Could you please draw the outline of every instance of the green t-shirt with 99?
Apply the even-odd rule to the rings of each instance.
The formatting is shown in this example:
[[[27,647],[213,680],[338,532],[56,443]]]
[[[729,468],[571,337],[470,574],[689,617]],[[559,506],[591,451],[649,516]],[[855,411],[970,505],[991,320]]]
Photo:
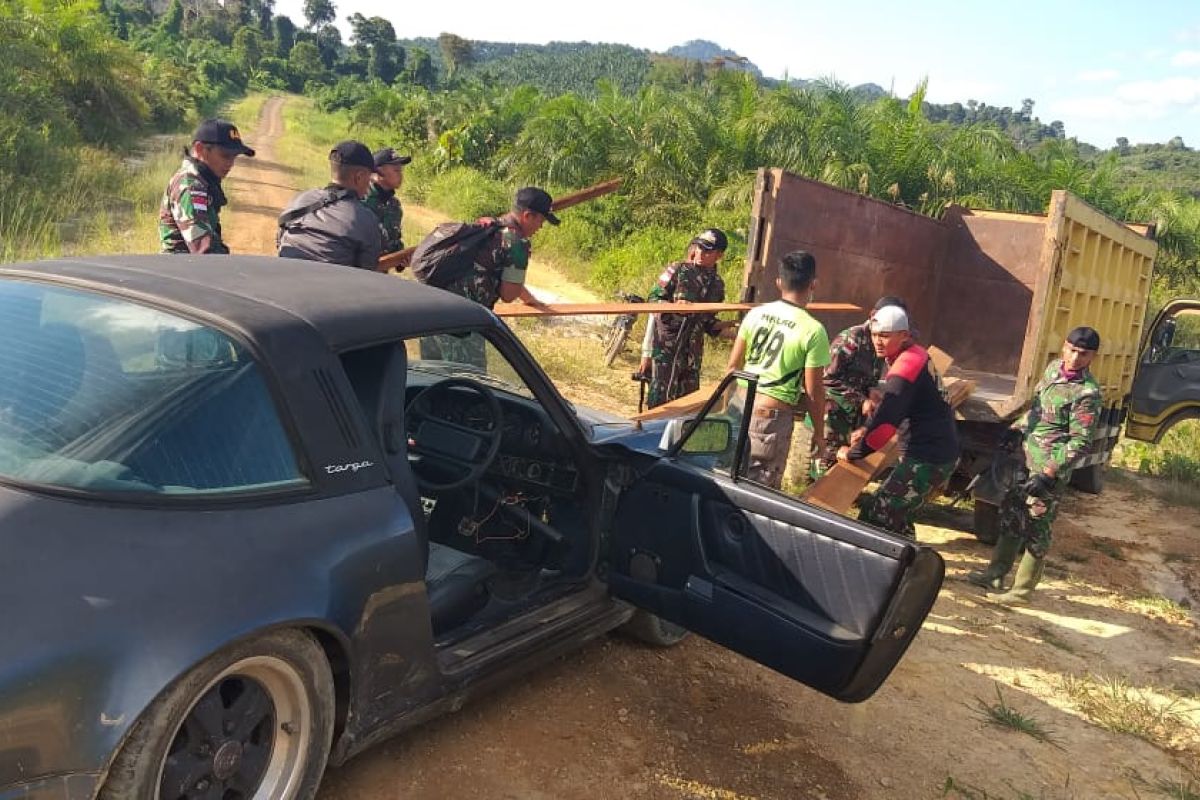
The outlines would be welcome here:
[[[746,343],[745,370],[758,376],[758,392],[792,405],[796,404],[803,393],[804,370],[808,368],[822,368],[830,364],[829,341],[824,327],[803,308],[783,299],[751,309],[741,323],[738,336]]]

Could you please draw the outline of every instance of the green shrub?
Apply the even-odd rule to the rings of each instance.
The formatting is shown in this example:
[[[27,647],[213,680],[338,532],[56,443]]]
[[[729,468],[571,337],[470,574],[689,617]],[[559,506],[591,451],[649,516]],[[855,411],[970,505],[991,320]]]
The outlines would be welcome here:
[[[490,178],[471,168],[461,167],[451,169],[434,177],[430,182],[427,194],[427,203],[455,219],[467,220],[482,216],[503,213],[511,207],[514,191],[497,180]]]

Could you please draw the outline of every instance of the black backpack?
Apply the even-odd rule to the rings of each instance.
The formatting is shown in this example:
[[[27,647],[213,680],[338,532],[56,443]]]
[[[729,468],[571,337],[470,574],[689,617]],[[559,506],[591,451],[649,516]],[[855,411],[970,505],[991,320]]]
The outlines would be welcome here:
[[[410,264],[414,276],[419,282],[439,288],[444,288],[467,273],[472,267],[478,254],[502,226],[497,220],[488,220],[480,222],[449,222],[438,225],[415,249]]]

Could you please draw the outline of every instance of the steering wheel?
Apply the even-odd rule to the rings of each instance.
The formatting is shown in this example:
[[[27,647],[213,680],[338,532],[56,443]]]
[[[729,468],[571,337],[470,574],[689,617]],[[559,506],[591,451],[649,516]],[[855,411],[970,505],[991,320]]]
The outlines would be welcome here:
[[[428,386],[411,399],[405,410],[406,425],[410,441],[410,459],[426,462],[445,471],[461,473],[459,477],[443,482],[433,480],[414,467],[414,474],[419,487],[427,491],[438,492],[452,490],[473,482],[482,477],[498,455],[503,435],[501,406],[494,392],[482,384],[468,378],[450,378]],[[487,417],[481,421],[483,430],[449,421],[435,414],[433,408],[444,408],[452,389],[465,390],[481,398]]]

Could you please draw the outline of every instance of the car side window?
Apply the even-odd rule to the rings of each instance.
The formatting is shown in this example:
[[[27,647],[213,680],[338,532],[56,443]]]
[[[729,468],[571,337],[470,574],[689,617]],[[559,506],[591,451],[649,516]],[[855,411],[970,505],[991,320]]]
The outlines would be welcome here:
[[[0,387],[0,476],[22,482],[109,493],[194,496],[289,489],[308,484],[260,368],[241,344],[218,330],[138,303],[79,290],[15,281],[0,281],[0,373],[9,377]]]

